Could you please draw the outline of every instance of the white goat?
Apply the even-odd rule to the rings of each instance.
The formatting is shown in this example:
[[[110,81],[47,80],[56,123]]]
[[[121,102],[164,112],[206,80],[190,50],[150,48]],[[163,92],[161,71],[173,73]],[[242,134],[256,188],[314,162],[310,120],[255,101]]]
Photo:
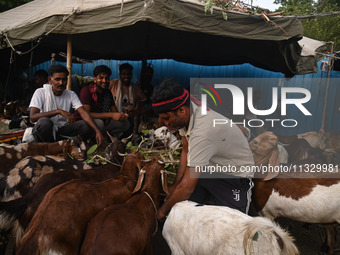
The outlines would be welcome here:
[[[194,202],[188,201],[183,201],[175,205],[170,212],[164,225],[162,233],[174,255],[191,254],[196,255],[221,254],[225,255],[244,254],[278,255],[282,254],[286,255],[299,254],[291,236],[268,218],[258,217],[253,218],[237,210],[222,206],[210,206],[206,205],[202,206]]]
[[[181,144],[179,140],[177,139],[175,135],[174,136],[166,126],[162,126],[154,131],[154,135],[156,140],[161,140],[164,144],[165,147],[168,147],[173,150],[177,149],[180,145]]]

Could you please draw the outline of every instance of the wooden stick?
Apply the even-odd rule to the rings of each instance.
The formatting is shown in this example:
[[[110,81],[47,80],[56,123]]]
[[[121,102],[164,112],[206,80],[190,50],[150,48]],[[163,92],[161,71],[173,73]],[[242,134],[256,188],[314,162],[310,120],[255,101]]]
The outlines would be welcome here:
[[[293,17],[299,19],[305,19],[321,17],[327,16],[331,16],[340,15],[340,11],[333,11],[335,12],[320,13],[316,14],[300,15],[289,15],[284,17]]]
[[[72,70],[72,35],[68,35],[67,40],[67,68],[69,72],[67,87],[68,90],[71,90],[71,86]]]

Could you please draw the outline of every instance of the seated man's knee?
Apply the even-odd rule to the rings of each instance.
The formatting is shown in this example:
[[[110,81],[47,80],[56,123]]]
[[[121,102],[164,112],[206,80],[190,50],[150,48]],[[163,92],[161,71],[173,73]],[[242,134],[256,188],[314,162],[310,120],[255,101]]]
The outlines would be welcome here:
[[[53,127],[53,123],[50,118],[46,117],[43,117],[41,118],[37,121],[35,125],[38,129],[38,127],[41,129],[51,129]]]
[[[53,122],[49,119],[51,118],[43,117],[38,120],[33,129],[32,135],[33,135],[35,142],[52,142],[54,141],[53,128]]]
[[[90,126],[85,123],[85,121],[81,120],[80,120],[78,124],[78,132],[80,136],[88,137],[93,131]]]
[[[130,124],[128,120],[123,120],[125,121],[121,121],[121,127],[122,131],[125,131],[129,129],[130,125]]]
[[[103,131],[104,129],[104,121],[100,119],[94,119],[95,123],[100,130]]]

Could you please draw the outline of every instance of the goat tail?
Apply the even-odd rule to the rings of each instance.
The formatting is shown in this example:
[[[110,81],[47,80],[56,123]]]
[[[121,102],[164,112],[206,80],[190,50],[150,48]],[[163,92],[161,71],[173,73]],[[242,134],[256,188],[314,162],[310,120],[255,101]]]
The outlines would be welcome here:
[[[274,222],[269,219],[262,217],[255,217],[245,225],[245,232],[243,242],[244,246],[245,254],[264,254],[262,248],[270,252],[265,254],[270,254],[295,255],[300,253],[294,243],[294,239],[284,230],[280,227]]]
[[[17,199],[5,202],[0,202],[0,229],[3,230],[8,230],[12,228],[15,220],[17,220],[24,212],[26,208],[26,206],[25,202],[23,198],[19,198]]]

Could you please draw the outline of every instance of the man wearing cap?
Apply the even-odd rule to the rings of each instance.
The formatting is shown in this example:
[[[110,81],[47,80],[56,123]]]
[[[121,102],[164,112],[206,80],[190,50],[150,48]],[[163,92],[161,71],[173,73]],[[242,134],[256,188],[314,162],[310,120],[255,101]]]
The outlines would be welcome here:
[[[158,211],[157,219],[162,219],[167,215],[174,204],[187,199],[200,203],[205,203],[212,201],[218,205],[227,206],[248,213],[251,197],[252,179],[253,173],[241,171],[242,166],[250,166],[254,164],[253,157],[247,141],[241,130],[235,125],[217,125],[214,127],[214,119],[225,119],[227,118],[218,113],[208,109],[206,114],[202,114],[200,102],[194,98],[190,99],[189,92],[173,79],[166,79],[160,85],[155,87],[152,99],[154,109],[159,115],[166,125],[179,129],[179,132],[182,137],[183,147],[181,155],[179,168],[174,183],[170,188],[170,194],[165,201],[163,205]],[[209,169],[217,169],[217,165],[225,170],[230,169],[226,172],[217,173],[209,171]]]

